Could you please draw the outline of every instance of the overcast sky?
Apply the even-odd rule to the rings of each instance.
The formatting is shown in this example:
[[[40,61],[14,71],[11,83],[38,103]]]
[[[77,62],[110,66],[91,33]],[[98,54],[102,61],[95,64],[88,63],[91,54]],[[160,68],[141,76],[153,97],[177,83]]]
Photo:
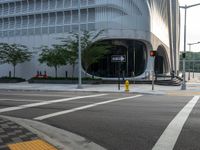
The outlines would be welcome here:
[[[193,7],[188,9],[187,14],[187,43],[191,43],[200,42],[200,4],[199,6]],[[184,21],[184,10],[181,10],[181,43],[180,48],[181,46],[181,52],[183,49],[183,41]],[[180,5],[188,5],[200,3],[200,0],[179,0]],[[200,44],[192,46],[192,51],[196,51],[200,52]],[[187,51],[189,51],[189,47],[187,45]]]

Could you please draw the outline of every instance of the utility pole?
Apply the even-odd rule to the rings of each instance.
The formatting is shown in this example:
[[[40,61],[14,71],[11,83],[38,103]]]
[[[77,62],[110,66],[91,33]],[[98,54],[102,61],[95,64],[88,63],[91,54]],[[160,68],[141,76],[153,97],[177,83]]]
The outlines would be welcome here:
[[[78,84],[77,88],[80,89],[84,88],[82,86],[82,66],[81,61],[82,63],[81,52],[81,30],[80,26],[81,22],[81,7],[80,9],[81,5],[80,0],[78,0],[78,19],[79,23],[78,32]]]

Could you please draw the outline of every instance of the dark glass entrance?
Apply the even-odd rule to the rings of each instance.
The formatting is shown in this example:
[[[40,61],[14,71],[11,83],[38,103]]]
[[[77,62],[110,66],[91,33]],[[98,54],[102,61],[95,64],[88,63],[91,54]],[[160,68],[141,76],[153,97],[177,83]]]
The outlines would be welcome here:
[[[164,58],[163,57],[158,55],[158,56],[155,57],[155,73],[158,74],[163,74],[164,70]]]
[[[113,46],[110,50],[108,54],[106,54],[103,58],[98,61],[98,63],[93,64],[89,67],[88,72],[89,74],[101,77],[114,78],[118,77],[119,71],[119,67],[120,69],[121,76],[124,75],[124,77],[132,77],[134,72],[135,76],[137,76],[143,73],[146,67],[147,57],[146,49],[145,44],[139,41],[125,40],[109,40],[110,44],[114,45]],[[113,55],[122,55],[126,57],[126,61],[121,63],[117,62],[112,62],[111,59]]]

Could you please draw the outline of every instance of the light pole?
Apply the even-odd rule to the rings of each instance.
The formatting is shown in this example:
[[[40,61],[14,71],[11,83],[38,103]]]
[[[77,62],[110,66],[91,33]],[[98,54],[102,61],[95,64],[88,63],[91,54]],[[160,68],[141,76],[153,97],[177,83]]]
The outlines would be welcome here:
[[[200,5],[200,3],[192,5],[186,6],[188,5],[182,6],[180,6],[180,8],[185,9],[185,15],[184,30],[184,46],[183,61],[183,81],[181,86],[181,90],[186,90],[186,84],[185,80],[186,82],[185,71],[185,61],[186,47],[186,33],[187,19],[187,9],[193,7]]]
[[[80,11],[81,7],[80,9],[81,5],[80,0],[78,0],[78,19],[79,23],[78,32],[78,84],[77,88],[80,89],[84,88],[82,86],[82,68],[81,61],[82,63],[81,52],[81,26],[80,28],[81,24],[80,26],[81,22],[81,16],[80,18],[81,13],[81,9]]]
[[[189,47],[189,51],[191,52],[191,46],[193,45],[200,44],[200,42],[195,42],[197,43],[188,43]],[[192,52],[192,58],[193,62],[192,60],[193,64],[193,79],[194,77],[194,54]]]

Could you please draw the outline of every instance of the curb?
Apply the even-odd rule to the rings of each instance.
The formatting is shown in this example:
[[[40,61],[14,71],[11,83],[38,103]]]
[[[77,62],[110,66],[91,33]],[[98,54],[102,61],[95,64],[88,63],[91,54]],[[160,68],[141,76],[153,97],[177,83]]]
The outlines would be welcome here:
[[[22,126],[30,131],[35,134],[42,139],[53,145],[60,150],[102,150],[106,150],[106,149],[85,138],[70,132],[54,127],[40,122],[31,120],[18,118],[0,115],[0,117],[5,118],[14,122]]]
[[[104,90],[100,91],[98,90],[94,91],[96,90],[91,91],[87,90],[57,90],[43,89],[45,90],[41,89],[4,89],[0,88],[1,91],[28,91],[32,92],[30,91],[43,92],[80,92],[87,93],[85,92],[96,93],[103,93],[101,92],[106,93],[126,93],[128,92],[123,91],[102,91]],[[127,93],[133,94],[141,94],[156,95],[166,95],[167,93],[168,92],[159,91],[145,92],[131,91],[129,92]]]

